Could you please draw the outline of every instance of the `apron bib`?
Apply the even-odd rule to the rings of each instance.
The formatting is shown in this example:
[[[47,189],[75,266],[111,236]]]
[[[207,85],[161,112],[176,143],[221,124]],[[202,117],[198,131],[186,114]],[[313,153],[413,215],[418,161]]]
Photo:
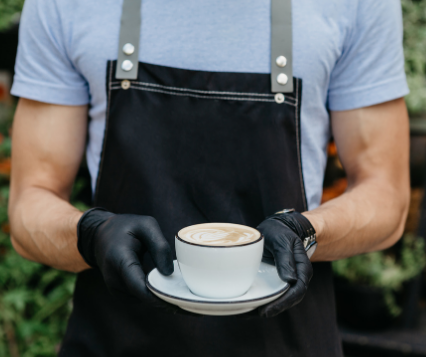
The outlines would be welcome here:
[[[300,117],[302,81],[292,77],[292,68],[275,66],[272,74],[230,73],[185,70],[137,62],[138,45],[123,54],[121,50],[126,43],[138,44],[140,28],[140,0],[124,0],[118,61],[109,61],[107,68],[107,113],[105,134],[94,204],[115,212],[155,216],[174,253],[174,234],[185,226],[208,222],[229,222],[255,227],[269,215],[284,208],[292,207],[301,212],[307,210],[302,173],[300,149]],[[243,315],[226,317],[172,315],[160,312],[142,304],[126,305],[117,301],[109,294],[98,270],[94,269],[79,273],[74,298],[74,308],[59,356],[157,356],[216,357],[341,356],[340,339],[336,325],[333,288],[330,263],[314,264],[314,275],[304,300],[298,305],[274,318],[252,318],[245,320]],[[273,0],[273,8],[286,6],[291,9],[290,0]],[[148,254],[142,258],[146,273],[154,267]],[[282,72],[290,80],[284,86],[274,81]],[[272,46],[283,36],[272,36]],[[281,31],[282,27],[273,24],[272,31]],[[292,42],[288,38],[280,43]]]

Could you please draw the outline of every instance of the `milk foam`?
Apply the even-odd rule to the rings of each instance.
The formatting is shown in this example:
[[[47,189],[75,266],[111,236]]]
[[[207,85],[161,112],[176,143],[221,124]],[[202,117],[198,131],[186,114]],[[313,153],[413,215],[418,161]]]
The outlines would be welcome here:
[[[188,227],[181,230],[178,234],[180,238],[188,242],[201,245],[216,246],[229,246],[246,244],[257,240],[260,236],[258,231],[249,227],[234,224],[216,223],[208,223]]]

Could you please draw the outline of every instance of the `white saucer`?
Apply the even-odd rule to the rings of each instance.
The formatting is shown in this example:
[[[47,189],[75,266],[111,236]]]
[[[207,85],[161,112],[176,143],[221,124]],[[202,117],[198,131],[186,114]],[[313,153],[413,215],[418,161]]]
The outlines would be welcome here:
[[[147,281],[147,286],[155,295],[169,303],[176,305],[183,309],[197,314],[223,316],[240,314],[248,312],[262,305],[269,303],[285,293],[289,289],[289,284],[282,281],[279,277],[275,267],[262,262],[259,269],[258,274],[251,288],[243,295],[239,297],[228,299],[213,299],[201,297],[193,294],[186,285],[182,277],[177,261],[175,259],[174,264],[174,273],[170,276],[164,276],[155,269],[148,274]]]

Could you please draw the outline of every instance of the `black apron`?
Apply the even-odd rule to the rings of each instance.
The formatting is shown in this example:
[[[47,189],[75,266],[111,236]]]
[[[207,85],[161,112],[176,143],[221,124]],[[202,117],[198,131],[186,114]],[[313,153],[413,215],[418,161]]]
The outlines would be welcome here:
[[[210,72],[179,69],[138,62],[134,80],[119,80],[117,61],[109,61],[107,72],[107,112],[105,136],[94,203],[115,213],[127,213],[154,216],[174,252],[174,234],[187,225],[209,222],[229,222],[255,227],[269,215],[284,208],[294,208],[299,211],[306,210],[300,151],[300,117],[302,81],[291,76],[293,91],[277,97],[271,91],[271,76],[267,74]],[[74,296],[74,307],[60,353],[61,357],[116,356],[255,357],[310,357],[327,357],[342,356],[336,321],[331,269],[329,263],[314,264],[314,275],[304,300],[298,305],[274,318],[253,318],[246,320],[241,316],[218,317],[169,315],[141,304],[127,305],[115,300],[108,292],[101,275],[97,268],[79,273]],[[154,267],[147,254],[142,261],[147,272]]]

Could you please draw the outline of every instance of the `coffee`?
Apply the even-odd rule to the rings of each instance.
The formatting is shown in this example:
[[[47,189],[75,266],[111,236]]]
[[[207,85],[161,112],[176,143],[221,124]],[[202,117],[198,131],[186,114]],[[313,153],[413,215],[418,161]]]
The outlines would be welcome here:
[[[183,240],[193,244],[209,246],[229,246],[242,245],[257,241],[260,237],[260,233],[254,229],[243,225],[224,223],[208,223],[204,224],[200,224],[187,227],[178,232],[178,236]]]
[[[187,227],[179,231],[175,238],[176,256],[182,276],[189,289],[193,294],[214,299],[225,299],[240,296],[247,292],[254,280],[259,268],[264,248],[264,240],[259,231],[243,225],[224,223],[206,223]]]

